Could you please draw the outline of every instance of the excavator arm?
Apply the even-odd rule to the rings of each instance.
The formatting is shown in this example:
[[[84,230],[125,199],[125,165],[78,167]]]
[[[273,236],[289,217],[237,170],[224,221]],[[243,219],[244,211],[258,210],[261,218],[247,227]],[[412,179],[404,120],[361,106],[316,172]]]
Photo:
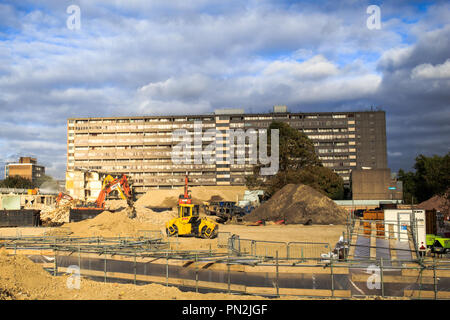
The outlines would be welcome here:
[[[105,178],[103,182],[102,189],[99,194],[95,202],[90,204],[75,207],[70,209],[70,215],[74,214],[75,217],[82,214],[95,216],[105,210],[105,202],[106,198],[112,191],[117,190],[121,198],[126,200],[129,207],[128,214],[127,212],[129,218],[136,218],[136,209],[134,206],[134,200],[135,202],[134,194],[130,186],[126,174],[119,178],[114,178],[110,175]]]
[[[179,194],[179,199],[178,203],[179,205],[184,204],[190,204],[192,203],[192,199],[189,193],[188,184],[188,178],[187,173],[185,177],[184,194],[180,195]]]
[[[131,207],[133,206],[134,202],[132,191],[127,178],[124,174],[120,179],[118,178],[114,179],[110,176],[107,176],[104,181],[102,190],[100,192],[96,202],[97,207],[104,209],[106,196],[112,192],[112,191],[117,190],[119,195],[122,199],[127,200],[128,205]]]
[[[68,201],[72,201],[74,199],[71,196],[62,192],[61,191],[58,195],[57,199],[56,200],[56,204],[57,208],[59,206],[61,201],[64,200]]]

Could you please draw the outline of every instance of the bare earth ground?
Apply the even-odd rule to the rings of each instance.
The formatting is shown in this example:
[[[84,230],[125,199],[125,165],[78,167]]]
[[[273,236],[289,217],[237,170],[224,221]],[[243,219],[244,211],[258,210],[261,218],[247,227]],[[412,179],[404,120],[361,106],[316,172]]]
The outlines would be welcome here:
[[[25,257],[20,255],[7,255],[5,249],[0,249],[0,300],[5,299],[21,300],[26,299],[34,299],[83,300],[100,299],[113,300],[128,299],[163,300],[179,299],[186,300],[190,299],[199,300],[244,299],[246,300],[261,299],[263,297],[253,297],[224,294],[202,294],[190,292],[183,292],[176,288],[155,284],[136,286],[132,284],[121,284],[97,282],[82,278],[80,284],[79,289],[75,288],[70,289],[67,284],[69,276],[59,276],[55,277],[46,272],[42,268]]]
[[[14,236],[39,236],[53,228],[37,227],[7,227],[3,227],[1,228],[0,229],[0,236],[9,236],[7,237]]]
[[[238,235],[242,239],[288,242],[293,241],[324,242],[329,243],[333,249],[346,227],[343,225],[314,225],[310,226],[298,225],[276,225],[256,226],[234,225],[219,225],[219,232],[227,232]],[[169,238],[172,243],[178,241],[179,246],[174,246],[175,249],[189,250],[202,249],[217,248],[217,239],[198,239],[189,237],[180,237],[177,239]]]
[[[163,300],[180,299],[184,300],[191,299],[207,300],[238,299],[246,300],[255,299],[262,299],[262,297],[231,295],[227,294],[201,294],[193,292],[183,292],[176,288],[155,284],[136,286],[132,284],[117,284],[97,282],[82,278],[79,290],[67,288],[67,282],[68,276],[52,276],[40,266],[32,262],[23,255],[11,256],[7,255],[4,249],[0,249],[0,299],[79,299],[83,300],[98,299],[116,300],[121,299],[150,299]],[[135,204],[137,215],[135,219],[129,220],[126,210],[112,213],[107,211],[94,218],[75,223],[66,223],[59,227],[42,227],[0,228],[0,236],[35,236],[47,234],[54,234],[86,237],[93,236],[111,237],[116,236],[138,236],[141,230],[160,230],[164,236],[164,240],[169,240],[173,249],[188,250],[208,249],[217,250],[218,239],[200,239],[191,237],[165,238],[165,222],[178,215],[175,210],[159,213],[148,208],[154,206],[176,206],[178,195],[183,192],[182,188],[174,190],[152,190],[147,194],[141,197]],[[235,234],[244,239],[287,242],[294,241],[324,242],[329,243],[333,248],[345,229],[345,225],[278,225],[268,224],[264,226],[226,225],[220,224],[219,232],[230,233],[220,238],[226,240],[229,235]],[[236,201],[243,196],[245,188],[241,187],[192,187],[193,202],[200,204],[211,199],[220,198],[229,201]],[[123,201],[108,201],[107,208],[111,210],[127,206]],[[284,297],[281,299],[300,299],[297,297]],[[68,213],[68,208],[63,213]]]
[[[8,256],[4,249],[0,249],[0,299],[12,299],[16,300],[29,299],[89,300],[101,299],[110,300],[233,300],[244,300],[265,299],[258,296],[245,296],[216,293],[203,294],[192,292],[182,292],[178,288],[155,284],[136,286],[132,284],[122,284],[98,282],[83,278],[81,280],[80,289],[68,289],[67,284],[68,276],[52,276],[41,267],[23,256]],[[220,231],[233,233],[245,238],[259,240],[284,241],[308,241],[329,242],[333,247],[346,227],[341,225],[315,225],[311,226],[295,225],[270,225],[262,226],[220,225]],[[181,249],[207,249],[211,245],[213,250],[217,244],[217,239],[211,240],[191,238],[177,238],[170,241],[178,241]],[[41,235],[53,228],[0,228],[0,236],[16,236],[19,232],[22,236],[31,235]],[[282,296],[282,300],[291,300],[308,299],[293,296]],[[378,297],[367,297],[363,300],[381,299]]]
[[[314,225],[310,226],[298,225],[276,225],[256,226],[234,225],[221,225],[219,227],[219,232],[227,232],[238,235],[243,239],[289,242],[294,241],[327,242],[332,248],[336,244],[346,227],[343,225]],[[192,237],[179,237],[178,239],[174,238],[169,238],[170,242],[178,243],[178,246],[173,245],[175,249],[187,250],[210,249],[217,249],[217,239],[200,239]],[[25,227],[20,228],[0,228],[0,236],[15,236],[19,234],[23,236],[32,235],[42,235],[45,233],[54,233],[59,228]],[[67,228],[75,233],[72,235],[89,236],[85,229],[79,232],[81,225],[85,226],[88,221],[86,220],[78,223],[72,223],[63,225],[63,229]],[[108,229],[102,229],[103,233],[96,228],[92,235],[117,236],[129,235],[122,232],[119,234],[115,234]],[[158,230],[163,231],[162,226],[142,223],[146,230]]]

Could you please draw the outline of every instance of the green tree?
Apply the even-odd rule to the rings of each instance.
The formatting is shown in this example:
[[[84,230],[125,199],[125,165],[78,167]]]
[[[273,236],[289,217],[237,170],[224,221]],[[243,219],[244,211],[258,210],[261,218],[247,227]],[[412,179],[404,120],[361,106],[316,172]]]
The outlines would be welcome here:
[[[333,199],[342,199],[344,195],[343,179],[330,169],[322,166],[321,162],[317,156],[312,141],[303,133],[291,127],[286,122],[271,122],[268,133],[272,129],[279,129],[279,169],[278,173],[271,177],[263,176],[259,176],[260,166],[254,166],[253,176],[246,176],[246,185],[250,188],[260,188],[266,191],[270,196],[287,184],[305,184],[310,186],[323,193]],[[271,141],[269,133],[268,145],[270,150]]]
[[[9,176],[0,182],[0,187],[5,188],[11,188],[28,189],[32,189],[36,187],[36,184],[34,183],[30,180],[26,178],[19,176]]]
[[[279,122],[273,121],[269,127],[268,133],[273,129],[279,129],[279,171],[296,170],[309,166],[320,166],[321,163],[315,152],[314,146],[311,140],[303,133],[289,126],[289,124],[284,122]],[[268,144],[271,145],[271,135],[269,135]]]
[[[421,154],[416,157],[414,166],[415,172],[406,172],[400,169],[398,173],[398,177],[403,183],[404,197],[405,201],[410,202],[413,197],[415,203],[420,203],[430,198],[435,195],[444,195],[450,189],[450,152],[443,156],[434,155],[430,157],[425,156]]]
[[[400,169],[397,176],[398,180],[402,181],[403,185],[403,198],[405,202],[409,204],[413,201],[413,197],[416,198],[416,178],[414,173],[412,172],[405,172],[404,170]]]

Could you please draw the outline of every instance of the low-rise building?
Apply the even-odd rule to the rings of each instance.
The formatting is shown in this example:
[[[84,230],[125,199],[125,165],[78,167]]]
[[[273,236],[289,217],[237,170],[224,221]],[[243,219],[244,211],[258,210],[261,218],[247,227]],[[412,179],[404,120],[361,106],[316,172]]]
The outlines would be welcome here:
[[[38,164],[36,158],[28,157],[20,157],[19,162],[17,163],[8,163],[5,167],[5,177],[9,177],[18,176],[28,179],[34,182],[41,177],[45,176],[45,167]]]

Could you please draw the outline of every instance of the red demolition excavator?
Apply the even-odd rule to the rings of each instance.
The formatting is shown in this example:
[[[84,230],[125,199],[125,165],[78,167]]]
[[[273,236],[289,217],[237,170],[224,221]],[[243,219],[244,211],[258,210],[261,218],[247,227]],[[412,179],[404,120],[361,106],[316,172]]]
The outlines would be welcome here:
[[[128,205],[131,210],[129,214],[129,218],[134,218],[136,214],[134,206],[135,197],[131,187],[128,182],[126,175],[122,175],[122,177],[118,178],[114,178],[109,175],[103,181],[102,189],[94,203],[89,203],[72,208],[70,210],[71,221],[81,220],[85,218],[89,218],[95,216],[101,212],[105,211],[105,200],[108,195],[113,191],[117,191],[119,195],[122,199],[126,200]],[[81,216],[79,220],[77,216]]]

